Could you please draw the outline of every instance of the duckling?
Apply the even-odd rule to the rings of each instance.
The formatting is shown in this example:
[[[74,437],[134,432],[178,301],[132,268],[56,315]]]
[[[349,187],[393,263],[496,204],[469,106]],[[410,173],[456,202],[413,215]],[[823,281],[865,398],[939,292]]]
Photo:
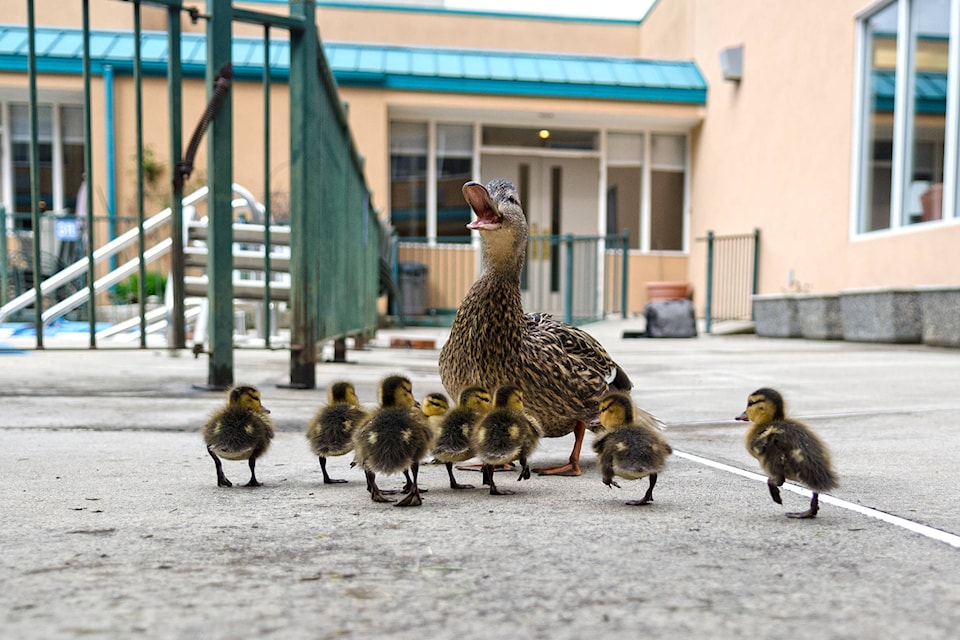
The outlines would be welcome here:
[[[209,454],[215,462],[218,486],[229,487],[233,484],[224,475],[220,458],[231,460],[248,460],[251,476],[246,486],[261,486],[255,475],[255,460],[267,450],[274,436],[274,427],[268,415],[270,411],[262,405],[260,392],[254,386],[244,385],[236,385],[229,390],[227,396],[227,405],[214,413],[201,430]]]
[[[757,459],[769,478],[767,483],[771,497],[778,504],[782,504],[779,488],[787,478],[807,487],[812,493],[809,509],[803,512],[787,513],[787,517],[802,519],[815,517],[819,509],[819,493],[831,490],[838,486],[838,478],[832,467],[829,451],[816,434],[807,426],[797,421],[786,418],[784,400],[779,392],[770,388],[761,388],[749,395],[745,411],[735,419],[752,423],[745,434],[745,442],[748,452]]]
[[[353,383],[339,381],[332,384],[328,392],[328,404],[319,410],[308,424],[306,430],[306,437],[314,454],[318,456],[320,466],[322,471],[324,484],[345,483],[346,479],[333,479],[327,473],[326,462],[328,457],[344,455],[353,450],[353,430],[367,418],[367,412],[362,408]]]
[[[521,470],[518,481],[530,478],[530,468],[527,460],[538,444],[541,436],[540,426],[535,417],[524,412],[523,393],[518,386],[507,384],[497,388],[494,397],[494,407],[479,423],[473,432],[472,443],[475,455],[481,459],[483,464],[482,470],[483,484],[490,486],[490,495],[511,495],[514,491],[497,488],[494,481],[494,468],[519,459]]]
[[[440,427],[445,416],[450,409],[449,400],[443,393],[437,392],[432,392],[427,395],[421,403],[421,410],[427,418],[427,422],[431,429],[432,435],[431,448],[440,431]]]
[[[466,226],[479,231],[481,242],[482,274],[471,287],[457,311],[450,333],[440,352],[439,367],[441,380],[450,397],[457,397],[462,389],[478,385],[493,389],[502,384],[517,384],[529,394],[526,411],[537,418],[546,437],[560,437],[574,432],[573,448],[567,463],[554,467],[534,470],[543,475],[581,476],[579,459],[587,423],[596,417],[599,399],[609,390],[628,391],[632,386],[629,377],[596,339],[581,329],[559,321],[544,313],[524,313],[520,285],[525,259],[528,227],[517,188],[507,179],[494,179],[485,186],[475,182],[467,182],[462,189],[464,197],[478,218]]]
[[[471,438],[474,428],[484,416],[490,411],[492,398],[487,390],[481,387],[470,387],[461,391],[458,406],[451,410],[442,420],[433,451],[434,458],[445,464],[452,489],[471,489],[475,486],[468,484],[461,484],[456,481],[453,471],[453,463],[468,460],[474,456]]]
[[[367,479],[367,487],[374,502],[391,502],[376,485],[376,473],[392,474],[403,471],[408,480],[406,491],[408,495],[395,506],[421,506],[422,501],[417,481],[420,460],[428,454],[432,435],[426,417],[416,405],[412,391],[412,383],[404,376],[395,375],[385,378],[380,387],[380,406],[357,431],[354,438],[356,461],[362,465]]]
[[[593,449],[598,455],[598,462],[604,483],[609,487],[620,487],[613,476],[631,480],[648,477],[649,486],[643,498],[626,502],[627,506],[644,505],[653,501],[653,492],[658,476],[665,466],[667,457],[673,450],[660,433],[660,422],[648,413],[636,410],[631,398],[627,393],[612,392],[605,395],[600,402],[600,422],[604,431],[594,440]]]

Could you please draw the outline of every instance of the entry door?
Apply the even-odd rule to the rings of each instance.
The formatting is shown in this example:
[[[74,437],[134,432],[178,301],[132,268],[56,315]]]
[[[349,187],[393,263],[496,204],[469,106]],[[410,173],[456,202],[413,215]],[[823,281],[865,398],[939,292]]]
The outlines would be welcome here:
[[[566,270],[566,251],[558,238],[563,234],[596,234],[598,227],[598,162],[594,159],[578,159],[484,154],[481,158],[481,172],[484,183],[495,178],[507,178],[517,186],[529,226],[530,239],[526,257],[526,266],[521,283],[525,310],[546,312],[562,317]]]

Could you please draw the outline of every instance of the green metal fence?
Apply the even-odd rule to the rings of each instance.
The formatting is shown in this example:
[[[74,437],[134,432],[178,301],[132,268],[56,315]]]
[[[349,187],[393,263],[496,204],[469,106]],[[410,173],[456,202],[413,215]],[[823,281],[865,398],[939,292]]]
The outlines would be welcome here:
[[[718,236],[712,231],[708,232],[706,237],[696,239],[707,244],[707,262],[705,316],[705,331],[710,333],[713,321],[732,320],[752,320],[752,296],[757,293],[758,281],[760,229],[755,229],[753,233]]]
[[[183,205],[185,182],[193,171],[193,155],[203,139],[207,146],[207,258],[209,361],[207,387],[221,389],[233,383],[234,280],[233,252],[234,194],[233,172],[232,29],[236,21],[263,28],[263,141],[249,143],[263,159],[262,218],[271,221],[270,124],[272,98],[281,91],[289,95],[290,136],[289,140],[290,286],[290,386],[314,388],[319,342],[351,335],[369,335],[376,329],[381,227],[371,205],[361,158],[355,149],[343,106],[319,40],[313,0],[290,0],[288,16],[234,8],[232,0],[207,0],[204,12],[175,0],[97,0],[131,11],[133,27],[132,75],[135,99],[132,112],[121,115],[136,122],[137,273],[140,290],[140,348],[146,347],[147,313],[145,298],[147,240],[144,204],[143,85],[141,6],[159,7],[167,11],[167,84],[169,156],[176,164],[169,187],[170,208],[162,217],[170,235],[161,249],[170,252],[171,301],[168,312],[170,349],[186,349]],[[209,102],[185,150],[183,143],[183,79],[181,17],[185,14],[206,24],[206,83]],[[27,253],[34,264],[41,264],[41,209],[38,128],[38,76],[36,28],[33,0],[26,0],[28,41],[26,56],[30,117],[31,245]],[[89,0],[82,0],[82,66],[84,102],[84,164],[86,185],[95,185],[91,116],[91,79],[95,73],[111,78],[106,90],[112,91],[113,75],[126,72],[93,63]],[[97,347],[97,298],[103,296],[95,270],[115,266],[116,253],[100,251],[93,222],[85,227],[85,255],[73,267],[83,273],[90,348]],[[44,348],[45,312],[51,305],[48,288],[35,285],[33,305],[37,349]],[[264,303],[271,306],[271,224],[265,224],[263,241]],[[274,81],[271,68],[274,46],[289,52],[289,78]],[[84,204],[92,222],[98,219],[93,188],[87,188]],[[4,297],[8,286],[7,254],[3,246]],[[272,333],[268,323],[266,346]],[[108,211],[113,227],[115,212]],[[108,171],[115,171],[108,157]]]

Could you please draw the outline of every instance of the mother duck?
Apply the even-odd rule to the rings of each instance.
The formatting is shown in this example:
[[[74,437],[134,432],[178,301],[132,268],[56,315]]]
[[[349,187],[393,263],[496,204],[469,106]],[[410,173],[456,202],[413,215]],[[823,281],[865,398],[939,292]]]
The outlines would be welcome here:
[[[505,384],[516,384],[524,391],[525,409],[540,421],[545,437],[559,437],[574,432],[575,441],[568,463],[552,468],[534,470],[545,475],[580,476],[579,456],[587,423],[597,417],[599,399],[610,390],[628,391],[632,386],[628,376],[612,359],[598,341],[585,332],[542,313],[523,313],[520,280],[524,264],[528,233],[527,224],[516,187],[507,179],[493,179],[487,186],[471,181],[462,187],[465,199],[478,218],[466,226],[480,231],[482,272],[461,303],[439,358],[439,368],[442,384],[452,397],[458,397],[462,389],[472,386],[495,388]]]

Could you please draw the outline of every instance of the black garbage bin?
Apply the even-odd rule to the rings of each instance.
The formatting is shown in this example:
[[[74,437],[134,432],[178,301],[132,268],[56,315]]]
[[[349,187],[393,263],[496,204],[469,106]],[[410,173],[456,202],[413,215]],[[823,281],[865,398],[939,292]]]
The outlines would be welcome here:
[[[425,294],[427,267],[423,263],[411,262],[398,262],[398,275],[403,315],[422,315],[426,314]]]

